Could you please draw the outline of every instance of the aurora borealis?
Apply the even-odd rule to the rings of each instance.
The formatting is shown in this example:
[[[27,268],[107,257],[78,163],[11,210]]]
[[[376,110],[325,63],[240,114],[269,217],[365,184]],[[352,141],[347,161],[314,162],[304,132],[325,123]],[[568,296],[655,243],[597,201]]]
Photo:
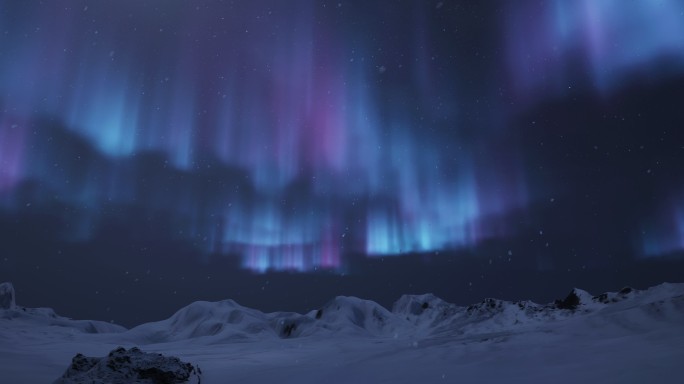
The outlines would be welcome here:
[[[449,249],[474,244],[483,237],[495,235],[481,220],[522,207],[527,199],[522,172],[517,172],[515,152],[501,154],[510,169],[483,163],[471,145],[488,152],[488,144],[468,140],[440,143],[439,131],[459,132],[459,83],[452,75],[439,78],[434,67],[437,54],[457,53],[450,47],[433,47],[425,15],[416,15],[412,26],[426,36],[400,36],[416,40],[409,52],[384,52],[380,41],[372,42],[345,26],[323,25],[314,21],[330,12],[309,1],[294,6],[283,4],[197,7],[179,3],[159,9],[132,3],[122,13],[98,14],[98,8],[49,6],[26,17],[20,26],[37,25],[21,44],[8,44],[3,69],[9,120],[3,129],[21,141],[8,156],[9,169],[18,169],[2,179],[8,188],[23,179],[38,178],[59,191],[66,204],[85,205],[78,228],[93,229],[102,203],[128,204],[134,202],[151,210],[170,211],[186,237],[202,239],[204,251],[242,254],[244,267],[264,272],[267,268],[300,270],[342,267],[342,247],[375,256]],[[45,115],[85,141],[111,164],[108,170],[94,169],[92,164],[79,165],[73,181],[54,174],[53,165],[70,172],[47,155],[44,161],[31,161],[30,118]],[[142,185],[135,165],[129,168],[125,160],[144,153],[159,153],[170,167],[184,173],[199,173],[212,166],[244,173],[245,180],[219,179],[214,191],[198,192],[182,181],[166,188],[184,191],[170,201],[158,202],[165,191]],[[439,65],[456,65],[459,57],[444,57]],[[406,3],[406,10],[426,11],[424,5]],[[494,121],[486,121],[478,129],[489,130]],[[48,145],[44,152],[65,150]],[[11,119],[29,119],[21,124]]]
[[[510,2],[496,1],[248,1],[29,1],[0,1],[0,209],[7,223],[48,219],[57,222],[51,230],[21,233],[35,241],[44,237],[71,246],[134,242],[136,233],[154,234],[158,240],[185,243],[200,265],[227,258],[249,272],[354,273],[349,260],[359,256],[371,262],[389,257],[452,259],[461,251],[489,261],[527,259],[534,270],[591,268],[611,264],[606,255],[621,254],[620,260],[652,259],[684,251],[684,195],[682,111],[672,107],[684,83],[684,3],[679,1],[559,0]],[[481,246],[498,243],[506,252],[490,256]],[[145,264],[164,263],[166,259],[159,256],[139,256]],[[9,259],[23,257],[9,249]]]

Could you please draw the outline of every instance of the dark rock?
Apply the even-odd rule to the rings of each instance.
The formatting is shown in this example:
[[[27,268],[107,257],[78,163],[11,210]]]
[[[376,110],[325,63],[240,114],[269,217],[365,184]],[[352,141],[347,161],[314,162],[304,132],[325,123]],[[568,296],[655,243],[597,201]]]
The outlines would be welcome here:
[[[623,287],[619,292],[619,294],[624,295],[631,293],[634,290],[630,287]]]
[[[580,303],[580,298],[576,293],[574,289],[564,300],[556,300],[555,304],[557,308],[562,309],[570,310],[574,310],[578,307]]]
[[[69,369],[74,371],[78,371],[83,372],[90,370],[92,368],[99,362],[100,358],[87,357],[79,353],[72,359],[72,363]]]
[[[77,354],[64,374],[54,384],[118,383],[161,384],[200,383],[201,371],[191,364],[183,362],[176,357],[167,357],[160,354],[143,352],[137,348],[127,349],[120,347],[110,352],[107,357],[87,357],[81,354]]]
[[[605,304],[609,302],[608,295],[607,293],[603,293],[599,295],[592,298],[595,301],[597,301]]]
[[[295,331],[297,327],[295,323],[289,323],[291,324],[286,324],[283,328],[282,333],[282,337],[289,337],[292,335],[293,331]]]

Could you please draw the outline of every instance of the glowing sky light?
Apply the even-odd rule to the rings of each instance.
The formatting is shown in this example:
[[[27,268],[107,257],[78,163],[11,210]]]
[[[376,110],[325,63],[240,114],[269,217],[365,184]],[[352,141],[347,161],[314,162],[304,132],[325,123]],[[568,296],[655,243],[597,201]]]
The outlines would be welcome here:
[[[654,222],[653,217],[648,225],[643,228],[641,244],[643,255],[650,257],[654,257],[662,255],[671,254],[684,250],[684,205],[679,202],[672,201],[667,208],[659,216]]]
[[[634,70],[638,68],[640,73],[652,77],[658,77],[662,67],[674,65],[680,68],[684,67],[684,3],[677,0],[654,0],[634,1],[606,0],[555,0],[546,2],[533,2],[511,5],[508,21],[508,33],[509,60],[514,82],[520,93],[526,94],[552,91],[558,93],[571,88],[578,74],[586,71],[593,86],[604,93],[620,85],[625,76],[634,76]]]
[[[516,232],[506,216],[524,210],[535,197],[528,184],[525,159],[513,136],[505,136],[510,109],[502,98],[481,97],[501,88],[497,77],[473,85],[470,73],[460,70],[472,59],[425,20],[440,17],[441,7],[419,2],[398,5],[392,10],[411,17],[375,23],[387,9],[356,1],[329,7],[314,1],[221,4],[209,2],[166,3],[123,1],[120,7],[50,2],[36,9],[19,1],[0,14],[0,192],[7,201],[29,200],[35,206],[66,205],[64,236],[82,242],[97,234],[103,222],[130,208],[143,218],[164,217],[177,237],[190,242],[206,254],[239,255],[243,267],[254,271],[285,270],[344,269],[346,253],[380,256],[466,248]],[[654,72],[664,59],[684,65],[684,8],[679,1],[556,1],[518,4],[502,17],[503,26],[493,40],[505,47],[508,68],[517,92],[524,97],[559,92],[577,72],[586,71],[597,91],[610,90],[633,66]],[[38,184],[43,192],[27,197],[21,183]]]
[[[0,120],[0,192],[10,189],[16,185],[21,180],[23,169],[23,163],[25,160],[25,142],[26,140],[27,122],[12,118],[8,116],[3,116]]]

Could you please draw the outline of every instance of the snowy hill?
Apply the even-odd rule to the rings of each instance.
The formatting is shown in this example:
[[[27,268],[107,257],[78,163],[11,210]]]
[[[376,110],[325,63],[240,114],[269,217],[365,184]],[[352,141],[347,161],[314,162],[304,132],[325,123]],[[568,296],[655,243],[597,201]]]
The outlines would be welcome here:
[[[383,307],[372,301],[351,297],[338,296],[329,302],[320,309],[309,314],[316,320],[314,323],[304,323],[309,328],[314,328],[308,332],[303,332],[304,335],[322,332],[347,333],[362,336],[368,336],[373,335],[377,336],[390,334],[396,328],[403,325],[397,320],[393,314]]]
[[[684,358],[684,284],[665,284],[641,291],[628,288],[595,296],[576,288],[565,298],[549,304],[539,304],[528,301],[511,302],[490,298],[466,307],[450,304],[431,294],[401,296],[389,310],[372,301],[340,296],[306,314],[286,312],[265,313],[241,306],[232,300],[192,303],[165,320],[144,324],[128,330],[107,323],[73,320],[57,316],[52,310],[23,308],[10,301],[0,313],[0,372],[5,372],[0,381],[30,383],[55,381],[77,353],[101,357],[119,346],[141,346],[144,350],[176,356],[203,368],[202,383],[245,382],[289,382],[316,381],[335,383],[358,382],[451,382],[457,378],[462,382],[605,382],[610,383],[679,382],[679,363]],[[9,285],[2,285],[6,298],[15,296]]]
[[[425,337],[446,333],[459,335],[508,331],[513,332],[532,326],[547,325],[573,317],[589,316],[603,311],[610,313],[638,306],[647,306],[657,313],[665,307],[664,299],[669,300],[672,305],[678,305],[684,294],[684,284],[663,284],[645,291],[639,291],[627,288],[617,292],[609,292],[596,296],[576,288],[565,299],[543,305],[528,301],[512,302],[489,298],[479,303],[464,307],[448,303],[431,294],[415,295],[405,295],[395,302],[391,311],[372,301],[351,297],[338,296],[319,309],[303,315],[289,312],[265,313],[241,306],[231,299],[218,302],[195,302],[181,309],[170,318],[159,322],[148,323],[134,328],[126,333],[130,339],[145,343],[157,343],[201,338],[210,343],[244,340],[255,340],[267,338],[296,338],[340,334],[358,337],[394,337],[398,334]]]
[[[8,328],[45,327],[61,327],[66,329],[75,330],[86,333],[105,333],[122,332],[126,330],[125,328],[117,325],[101,321],[81,320],[75,320],[57,315],[53,309],[49,308],[27,308],[16,305],[15,300],[16,295],[13,287],[11,283],[2,283],[0,286],[0,303],[4,303],[0,307],[0,326]]]
[[[278,312],[268,314],[241,306],[231,299],[218,302],[195,302],[178,311],[168,319],[162,321],[144,324],[127,331],[127,337],[146,343],[157,343],[199,338],[211,343],[226,341],[253,340],[267,338],[294,338],[308,336],[323,332],[353,334],[359,336],[381,335],[389,333],[393,328],[390,322],[395,316],[377,303],[352,297],[339,297],[335,298],[320,309],[304,315],[290,312]]]
[[[174,341],[195,338],[211,337],[211,341],[231,341],[243,339],[271,331],[267,316],[259,311],[243,307],[232,300],[225,300],[218,302],[207,302],[203,301],[195,302],[181,309],[168,319],[157,322],[143,324],[130,330],[127,335],[144,343],[153,343]]]

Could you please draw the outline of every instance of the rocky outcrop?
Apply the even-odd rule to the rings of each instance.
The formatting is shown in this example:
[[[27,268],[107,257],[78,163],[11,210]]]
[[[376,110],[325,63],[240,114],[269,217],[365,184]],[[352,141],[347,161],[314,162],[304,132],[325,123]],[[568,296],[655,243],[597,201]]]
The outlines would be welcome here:
[[[81,384],[90,383],[127,384],[131,383],[144,384],[163,384],[200,383],[201,372],[199,368],[189,363],[182,362],[178,357],[168,357],[161,354],[151,353],[146,353],[137,348],[126,349],[121,347],[111,351],[107,357],[89,357],[79,354],[74,357],[71,364],[66,371],[54,384]]]

